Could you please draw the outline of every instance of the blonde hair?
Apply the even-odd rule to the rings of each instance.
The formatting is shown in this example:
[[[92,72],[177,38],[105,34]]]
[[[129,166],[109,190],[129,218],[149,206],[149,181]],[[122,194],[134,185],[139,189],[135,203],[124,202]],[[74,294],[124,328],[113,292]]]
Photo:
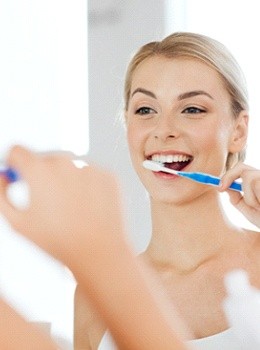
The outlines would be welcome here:
[[[161,41],[151,42],[141,47],[131,60],[128,67],[126,74],[124,94],[125,108],[127,112],[130,95],[133,75],[137,67],[146,59],[156,56],[161,56],[169,59],[182,57],[200,60],[218,72],[230,96],[231,102],[231,110],[235,119],[243,109],[248,111],[248,95],[244,76],[237,62],[233,56],[224,45],[217,41],[204,35],[186,32],[177,32],[170,35]],[[243,150],[236,154],[229,154],[227,160],[226,165],[227,169],[233,166],[239,161],[245,160],[245,150]]]

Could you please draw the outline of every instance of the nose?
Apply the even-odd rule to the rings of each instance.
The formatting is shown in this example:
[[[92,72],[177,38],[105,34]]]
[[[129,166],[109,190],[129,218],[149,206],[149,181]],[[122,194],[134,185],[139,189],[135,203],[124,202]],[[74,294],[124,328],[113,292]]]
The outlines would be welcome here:
[[[164,114],[160,116],[159,117],[153,131],[153,134],[154,138],[164,141],[170,138],[178,138],[180,134],[180,127],[178,124],[177,118],[174,117],[172,113],[170,114]]]

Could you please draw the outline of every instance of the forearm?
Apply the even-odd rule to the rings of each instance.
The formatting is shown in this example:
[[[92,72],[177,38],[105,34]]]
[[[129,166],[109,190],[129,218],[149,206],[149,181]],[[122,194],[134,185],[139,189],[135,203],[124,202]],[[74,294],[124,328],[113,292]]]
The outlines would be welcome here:
[[[21,316],[16,313],[13,309],[2,300],[0,300],[0,349],[17,350],[17,349],[22,350],[57,350],[58,348],[48,337],[34,326],[25,321]]]
[[[150,350],[163,348],[164,350],[173,349],[183,350],[187,348],[182,341],[180,334],[183,335],[185,331],[181,324],[181,321],[167,299],[165,294],[159,289],[155,279],[146,266],[140,264],[126,243],[121,240],[109,249],[102,249],[96,252],[96,258],[92,253],[92,262],[89,268],[89,251],[87,250],[78,257],[78,262],[80,262],[74,270],[75,276],[84,289],[86,293],[97,309],[109,328],[120,349]],[[84,261],[86,262],[84,269]]]

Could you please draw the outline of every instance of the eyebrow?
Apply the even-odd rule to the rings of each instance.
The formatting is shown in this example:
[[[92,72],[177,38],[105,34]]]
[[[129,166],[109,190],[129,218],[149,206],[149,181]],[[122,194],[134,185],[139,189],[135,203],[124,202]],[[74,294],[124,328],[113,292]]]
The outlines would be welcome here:
[[[214,99],[210,94],[205,91],[201,90],[193,90],[195,91],[191,91],[180,94],[177,98],[179,101],[193,97],[197,96],[202,95],[209,97],[210,99]],[[151,97],[157,99],[156,95],[152,92],[143,88],[138,88],[134,90],[131,96],[133,97],[133,95],[139,92],[140,93],[142,93]]]
[[[133,97],[133,95],[139,92],[140,93],[146,94],[147,95],[151,97],[156,99],[157,98],[155,94],[152,92],[148,90],[142,88],[138,88],[134,90],[131,96]]]
[[[186,92],[182,94],[181,93],[178,97],[178,100],[181,100],[186,99],[192,97],[198,96],[199,95],[203,95],[209,97],[211,99],[213,99],[213,97],[208,93],[202,90],[193,90],[195,91]]]

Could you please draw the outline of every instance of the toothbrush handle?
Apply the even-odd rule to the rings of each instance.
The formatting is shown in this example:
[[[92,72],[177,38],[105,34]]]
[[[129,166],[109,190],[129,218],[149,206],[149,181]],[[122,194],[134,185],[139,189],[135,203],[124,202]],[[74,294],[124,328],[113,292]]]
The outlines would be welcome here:
[[[220,178],[210,175],[207,174],[194,172],[195,173],[183,172],[180,171],[179,174],[180,175],[184,177],[190,178],[190,179],[203,184],[207,184],[211,185],[218,186],[220,182]],[[242,191],[242,187],[241,184],[235,181],[229,186],[229,189],[237,191]]]
[[[0,176],[2,176],[6,177],[9,182],[12,183],[18,181],[20,178],[19,174],[13,169],[11,168],[7,168],[3,170],[0,170]]]
[[[234,181],[229,187],[229,189],[236,191],[242,192],[242,188],[241,183]],[[207,176],[208,180],[208,184],[209,183],[213,185],[217,185],[218,186],[220,182],[220,178],[209,175]]]
[[[229,186],[229,189],[241,192],[242,191],[242,187],[241,183],[239,183],[235,181]]]

